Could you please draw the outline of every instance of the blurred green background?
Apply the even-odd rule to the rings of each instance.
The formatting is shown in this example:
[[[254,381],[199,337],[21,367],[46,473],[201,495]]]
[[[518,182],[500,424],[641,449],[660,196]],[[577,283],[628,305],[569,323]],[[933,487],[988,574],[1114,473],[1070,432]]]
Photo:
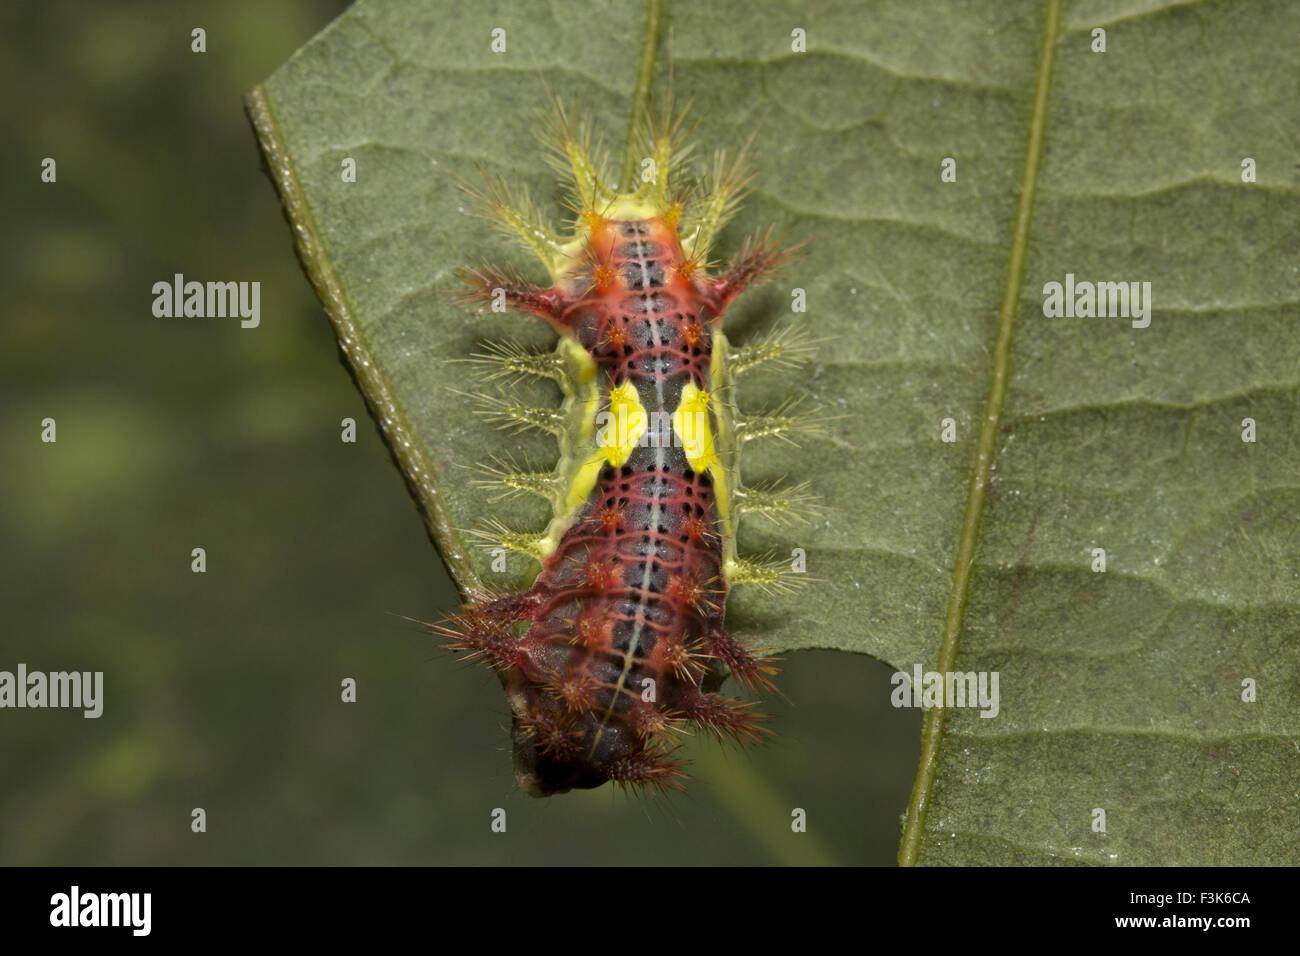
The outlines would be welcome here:
[[[1,13],[4,145],[3,366],[0,669],[104,671],[104,716],[93,721],[72,710],[0,710],[0,864],[892,863],[917,753],[920,714],[888,706],[889,668],[867,658],[823,652],[792,655],[780,684],[792,703],[772,702],[780,739],[743,753],[703,741],[691,748],[695,776],[686,794],[642,799],[609,787],[536,802],[513,788],[505,701],[494,676],[444,655],[410,618],[432,621],[455,604],[455,591],[338,355],[330,327],[294,257],[287,227],[242,110],[241,97],[347,5],[328,1],[7,3]],[[179,271],[192,280],[261,281],[261,327],[244,331],[234,319],[155,319],[151,286]],[[340,419],[359,421],[357,444],[339,442]],[[344,676],[358,680],[358,703],[339,701]],[[57,159],[57,184],[40,182],[42,158]],[[41,443],[40,421],[57,419],[58,443]],[[190,53],[190,30],[207,30],[207,53]],[[193,547],[207,549],[207,574],[190,572]],[[792,808],[807,810],[808,833],[791,833]],[[207,810],[207,833],[190,832],[193,807]],[[495,807],[507,809],[507,833],[489,831]]]

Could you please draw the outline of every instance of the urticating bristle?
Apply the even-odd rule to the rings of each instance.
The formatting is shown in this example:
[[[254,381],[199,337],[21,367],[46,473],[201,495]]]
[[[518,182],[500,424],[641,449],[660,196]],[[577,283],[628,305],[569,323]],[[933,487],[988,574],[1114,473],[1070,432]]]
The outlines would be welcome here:
[[[756,742],[773,732],[761,724],[769,715],[753,711],[754,702],[725,697],[715,693],[699,693],[682,709],[686,719],[703,727],[722,739],[729,739],[738,743]]]

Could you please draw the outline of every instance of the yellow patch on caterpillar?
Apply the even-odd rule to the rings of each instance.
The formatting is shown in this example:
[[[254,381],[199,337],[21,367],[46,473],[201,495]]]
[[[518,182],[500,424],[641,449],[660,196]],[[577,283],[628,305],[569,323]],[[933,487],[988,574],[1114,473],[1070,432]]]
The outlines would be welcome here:
[[[625,463],[647,430],[649,417],[632,383],[625,382],[610,389],[608,410],[594,411],[597,403],[594,379],[594,365],[577,344],[570,339],[561,339],[561,348],[581,357],[578,366],[587,391],[581,404],[571,399],[566,405],[576,415],[583,415],[579,420],[569,419],[576,426],[577,436],[561,435],[563,454],[560,470],[567,482],[565,492],[539,549],[543,559],[555,549],[561,536],[598,481],[600,473],[606,464],[619,467]],[[576,468],[565,465],[569,461],[576,461]]]
[[[711,393],[689,382],[682,390],[682,399],[673,415],[672,423],[691,468],[698,473],[708,472],[713,478],[725,561],[729,562],[735,558],[735,536],[730,491],[736,465],[734,454],[725,457],[720,451],[730,446],[729,437],[730,418],[723,414],[725,408],[719,408],[718,422],[722,447],[715,440],[710,414],[712,399]],[[710,372],[710,383],[716,385],[726,385],[723,353],[716,350]],[[719,332],[716,337],[726,351],[725,339]]]
[[[674,430],[680,439],[688,462],[697,473],[707,472],[717,460],[709,416],[710,393],[689,382],[683,389],[681,402],[673,414],[672,422]]]
[[[597,419],[597,429],[596,443],[599,449],[595,456],[617,468],[625,463],[645,433],[648,426],[648,414],[641,402],[635,386],[630,382],[624,382],[613,387],[609,394],[609,409],[601,415],[606,416],[604,424],[600,424],[600,415]]]

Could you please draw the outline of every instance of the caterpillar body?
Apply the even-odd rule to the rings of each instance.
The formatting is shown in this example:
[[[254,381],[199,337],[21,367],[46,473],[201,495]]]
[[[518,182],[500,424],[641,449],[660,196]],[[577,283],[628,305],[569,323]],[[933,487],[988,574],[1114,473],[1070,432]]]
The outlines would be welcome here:
[[[734,584],[784,585],[783,568],[736,554],[736,522],[746,511],[779,516],[811,501],[799,489],[745,489],[739,482],[738,456],[745,439],[797,430],[804,422],[790,412],[744,419],[731,399],[736,375],[762,362],[789,358],[808,347],[801,335],[782,331],[744,349],[732,348],[720,327],[730,302],[792,258],[795,251],[766,235],[748,241],[732,264],[711,275],[705,256],[748,183],[744,154],[719,153],[702,183],[689,192],[676,184],[683,156],[682,114],[649,111],[640,123],[646,151],[640,184],[625,192],[609,186],[593,153],[591,123],[571,124],[564,109],[555,105],[547,136],[556,164],[572,177],[573,233],[563,238],[541,221],[534,205],[489,176],[484,189],[462,186],[494,221],[538,254],[550,272],[549,286],[535,285],[513,270],[487,266],[462,270],[465,300],[543,317],[560,335],[554,352],[532,353],[505,346],[479,359],[507,372],[552,377],[566,397],[559,411],[489,398],[490,413],[506,423],[541,427],[557,435],[562,457],[552,472],[499,470],[494,477],[510,488],[548,497],[555,515],[542,533],[481,532],[494,546],[525,552],[541,563],[533,586],[516,594],[472,593],[462,609],[434,627],[453,649],[498,669],[511,707],[516,783],[529,794],[543,796],[606,783],[681,788],[683,762],[673,757],[679,733],[695,726],[740,743],[767,733],[753,702],[725,696],[717,690],[728,672],[748,688],[774,691],[775,660],[752,650],[723,626],[727,594]]]

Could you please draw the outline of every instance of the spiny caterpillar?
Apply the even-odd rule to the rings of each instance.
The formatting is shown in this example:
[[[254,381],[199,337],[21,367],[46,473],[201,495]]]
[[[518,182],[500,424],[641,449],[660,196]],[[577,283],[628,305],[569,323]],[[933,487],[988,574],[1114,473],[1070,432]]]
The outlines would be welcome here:
[[[549,287],[534,285],[513,270],[486,266],[462,270],[463,301],[522,311],[546,319],[561,336],[554,351],[537,353],[505,345],[477,358],[502,374],[536,375],[559,382],[565,397],[559,411],[502,399],[485,400],[499,422],[543,428],[557,436],[562,456],[552,472],[520,471],[505,465],[494,476],[508,488],[544,495],[555,513],[545,532],[480,531],[493,545],[532,555],[542,567],[530,589],[514,594],[471,593],[464,607],[433,628],[453,649],[498,669],[512,710],[515,780],[528,794],[543,796],[610,782],[680,788],[684,762],[672,758],[677,736],[695,726],[740,743],[767,734],[753,702],[720,695],[717,689],[728,672],[750,689],[774,690],[775,659],[753,651],[723,627],[725,602],[732,584],[784,585],[783,568],[736,554],[736,521],[744,513],[780,515],[810,502],[800,489],[744,488],[739,481],[738,454],[744,440],[789,432],[807,424],[784,408],[770,416],[741,418],[731,399],[735,375],[764,362],[788,359],[810,343],[787,329],[746,348],[732,348],[719,327],[730,302],[793,258],[794,251],[767,235],[749,240],[733,263],[712,276],[705,256],[748,184],[745,155],[718,154],[703,182],[688,190],[675,184],[684,157],[683,114],[649,109],[638,125],[647,151],[637,189],[621,192],[607,185],[589,121],[573,124],[556,102],[547,131],[552,163],[572,178],[573,234],[564,239],[541,221],[533,204],[485,174],[486,190],[462,184],[484,214],[538,255],[550,271]]]

